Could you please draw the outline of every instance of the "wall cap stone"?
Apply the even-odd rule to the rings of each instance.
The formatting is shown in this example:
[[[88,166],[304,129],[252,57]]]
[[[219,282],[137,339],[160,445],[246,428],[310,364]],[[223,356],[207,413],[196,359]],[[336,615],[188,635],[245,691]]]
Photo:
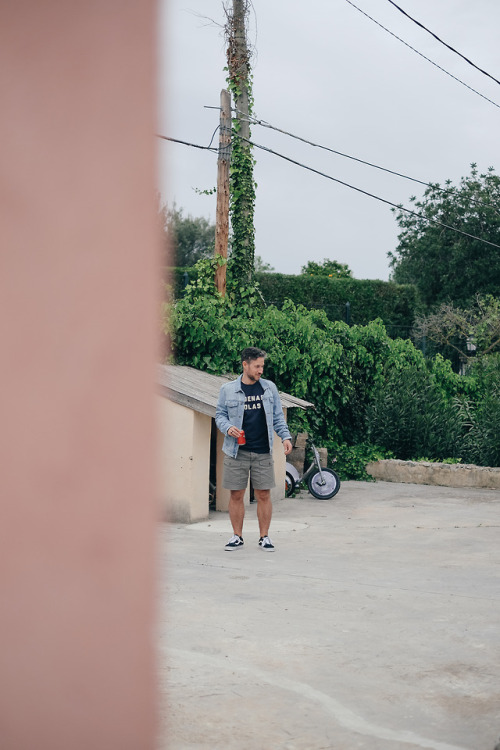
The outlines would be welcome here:
[[[444,486],[463,488],[483,488],[500,489],[500,468],[494,467],[482,467],[470,464],[449,464],[429,462],[404,461],[396,459],[385,459],[367,464],[366,470],[369,475],[378,480],[384,481]]]

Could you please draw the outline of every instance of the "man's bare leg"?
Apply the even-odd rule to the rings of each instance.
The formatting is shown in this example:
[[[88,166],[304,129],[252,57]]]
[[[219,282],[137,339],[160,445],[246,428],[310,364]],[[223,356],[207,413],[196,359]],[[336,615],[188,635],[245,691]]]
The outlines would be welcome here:
[[[230,520],[235,534],[242,537],[243,521],[244,521],[245,511],[244,500],[245,490],[230,490],[230,496],[229,505],[228,507]]]
[[[260,490],[254,489],[255,495],[257,502],[257,516],[259,524],[260,534],[261,537],[268,536],[272,515],[272,509],[271,494],[270,490]]]

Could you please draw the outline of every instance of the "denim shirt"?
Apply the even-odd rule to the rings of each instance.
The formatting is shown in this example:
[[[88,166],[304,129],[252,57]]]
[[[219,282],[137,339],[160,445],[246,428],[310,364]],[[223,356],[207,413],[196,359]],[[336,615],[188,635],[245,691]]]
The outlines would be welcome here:
[[[237,456],[239,446],[236,439],[226,433],[232,425],[241,430],[243,421],[245,400],[245,395],[241,385],[241,374],[236,380],[226,383],[221,387],[215,417],[217,427],[225,435],[222,449],[225,454],[233,458]],[[272,452],[274,430],[282,440],[291,438],[285,419],[277,387],[272,381],[261,378],[260,382],[263,388],[262,400],[267,424],[270,452]]]

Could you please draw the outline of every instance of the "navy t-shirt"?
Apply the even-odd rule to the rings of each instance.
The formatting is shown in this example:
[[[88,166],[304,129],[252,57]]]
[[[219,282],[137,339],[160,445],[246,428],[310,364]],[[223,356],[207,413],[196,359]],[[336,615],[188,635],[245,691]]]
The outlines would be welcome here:
[[[270,449],[268,436],[267,423],[262,398],[264,390],[260,382],[258,382],[248,385],[240,383],[245,395],[245,401],[244,414],[242,428],[245,432],[246,444],[238,446],[240,450],[245,450],[257,453],[268,453]]]

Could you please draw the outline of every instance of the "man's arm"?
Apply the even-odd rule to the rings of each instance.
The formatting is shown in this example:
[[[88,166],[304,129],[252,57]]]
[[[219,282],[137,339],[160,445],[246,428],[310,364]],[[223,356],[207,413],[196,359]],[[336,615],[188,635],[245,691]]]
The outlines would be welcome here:
[[[228,431],[232,425],[228,418],[228,411],[226,403],[225,390],[224,384],[220,389],[218,401],[216,408],[215,420],[218,429],[225,435],[229,432]]]
[[[277,435],[282,439],[285,453],[287,456],[292,450],[291,436],[285,418],[278,390],[275,384],[271,382],[271,386],[273,390],[273,428]]]

